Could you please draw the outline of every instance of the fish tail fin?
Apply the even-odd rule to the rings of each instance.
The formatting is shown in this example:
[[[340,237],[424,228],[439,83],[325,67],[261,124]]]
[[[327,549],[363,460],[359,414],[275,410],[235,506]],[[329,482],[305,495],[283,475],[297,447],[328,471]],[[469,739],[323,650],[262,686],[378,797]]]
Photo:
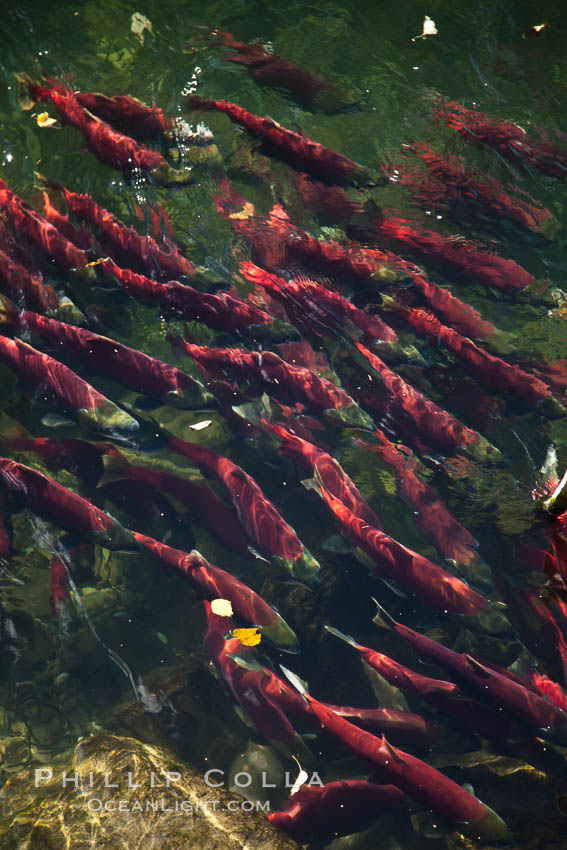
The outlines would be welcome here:
[[[262,428],[269,426],[272,413],[269,396],[265,392],[261,397],[259,401],[255,401],[233,406],[232,409],[236,414],[255,426]]]
[[[307,692],[306,688],[301,679],[294,673],[288,669],[283,665],[280,664],[280,668],[284,674],[290,682],[307,702],[309,701],[309,696]]]
[[[316,465],[314,465],[313,474],[313,479],[306,479],[301,482],[304,487],[309,490],[314,490],[318,495],[322,496],[325,489],[320,473]]]
[[[25,111],[27,111],[34,107],[37,102],[42,99],[41,94],[41,88],[35,82],[31,75],[25,72],[20,72],[15,74],[17,85],[17,96],[20,108]]]
[[[63,191],[63,185],[43,175],[39,172],[34,172],[34,186],[38,189],[44,191]]]
[[[377,611],[373,619],[373,623],[380,627],[391,631],[395,631],[396,622],[391,616],[378,602],[374,597],[371,598],[377,607]]]
[[[184,328],[183,339],[187,342],[193,344],[199,344],[197,339],[193,333],[189,324],[184,322]],[[173,338],[179,342],[181,339],[180,335],[176,337],[168,337],[171,343]]]
[[[359,646],[352,636],[346,634],[342,632],[334,627],[325,624],[324,629],[334,636],[342,640],[352,646],[356,648]]]
[[[97,485],[100,488],[112,482],[128,479],[128,471],[129,464],[126,458],[122,456],[117,450],[112,450],[103,455],[103,463],[104,471]]]
[[[9,443],[14,442],[13,448],[19,448],[16,444],[18,440],[27,440],[31,438],[31,435],[22,424],[4,413],[0,413],[0,428],[1,440]]]
[[[174,350],[183,353],[187,354],[184,344],[185,341],[193,345],[195,341],[187,330],[185,330],[184,339],[181,335],[172,333],[168,331],[166,333],[166,339]]]
[[[204,99],[198,95],[192,94],[187,97],[187,104],[190,109],[197,110],[201,110],[214,109],[214,105],[211,105],[211,102]]]
[[[17,306],[6,296],[0,294],[0,324],[7,325],[13,325],[19,312]]]

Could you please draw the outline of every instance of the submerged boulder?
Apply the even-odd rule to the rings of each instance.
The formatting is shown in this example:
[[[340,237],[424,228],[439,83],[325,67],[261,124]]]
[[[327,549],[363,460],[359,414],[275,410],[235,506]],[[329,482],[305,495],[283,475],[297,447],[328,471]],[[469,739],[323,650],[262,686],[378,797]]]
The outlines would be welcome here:
[[[206,782],[204,776],[183,764],[165,748],[146,745],[132,738],[99,734],[79,741],[68,762],[51,767],[26,770],[11,776],[0,792],[0,846],[5,850],[57,850],[69,847],[79,850],[96,847],[100,850],[134,850],[142,847],[146,850],[255,850],[295,850],[298,845],[274,827],[254,805],[222,787],[213,787]]]

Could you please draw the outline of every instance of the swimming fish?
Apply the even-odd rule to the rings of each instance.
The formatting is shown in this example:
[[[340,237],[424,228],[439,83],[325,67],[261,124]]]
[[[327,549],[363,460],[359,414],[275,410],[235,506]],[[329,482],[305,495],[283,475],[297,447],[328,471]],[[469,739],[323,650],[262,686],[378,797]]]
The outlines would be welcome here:
[[[228,380],[235,383],[241,392],[246,391],[260,395],[265,392],[287,405],[302,404],[309,410],[324,417],[331,424],[341,427],[353,427],[372,428],[372,421],[369,415],[359,407],[350,395],[329,380],[302,366],[289,364],[272,351],[258,352],[235,348],[222,349],[200,346],[175,338],[173,344],[196,361],[208,382],[214,379]]]
[[[464,689],[470,689],[481,698],[489,701],[498,708],[540,733],[543,737],[550,738],[563,746],[567,746],[567,713],[552,704],[535,692],[521,678],[502,668],[497,668],[492,664],[484,664],[468,654],[461,654],[426,636],[411,629],[396,621],[378,604],[378,613],[374,621],[383,628],[389,629],[409,643],[419,655],[446,669],[459,680]]]
[[[168,447],[171,451],[184,455],[197,464],[204,474],[218,479],[225,485],[242,524],[251,538],[265,551],[276,564],[282,566],[288,575],[315,588],[319,583],[319,563],[303,545],[290,525],[284,520],[270,500],[266,497],[256,481],[239,466],[229,459],[206,447],[174,438],[169,438]]]
[[[235,614],[248,623],[260,626],[264,636],[282,651],[296,653],[300,651],[297,636],[276,610],[266,603],[264,599],[251,588],[226,571],[210,563],[196,550],[186,553],[172,548],[138,532],[133,532],[133,536],[141,546],[145,548],[163,565],[186,574],[211,599],[220,598],[229,600]]]
[[[249,669],[237,662],[239,658],[247,659],[256,657],[256,650],[252,647],[242,645],[238,638],[230,636],[235,624],[230,618],[213,614],[209,601],[203,601],[207,623],[207,630],[203,643],[206,651],[213,661],[223,682],[260,732],[281,752],[287,755],[305,755],[308,759],[311,755],[305,744],[281,709],[264,691],[265,677],[261,672]]]
[[[466,140],[483,144],[496,150],[501,156],[515,164],[519,164],[552,177],[563,178],[567,177],[567,152],[549,142],[532,138],[519,126],[510,122],[498,121],[485,113],[468,109],[457,102],[452,101],[438,107],[437,113],[442,118]]]
[[[87,147],[102,163],[130,175],[136,170],[151,176],[156,183],[167,185],[190,182],[193,178],[190,172],[176,172],[158,151],[142,145],[131,138],[116,130],[109,124],[92,114],[81,105],[75,93],[58,80],[46,78],[43,82],[37,83],[24,75],[19,75],[20,85],[25,85],[32,100],[36,102],[48,100],[52,102],[63,123],[71,125],[82,133]]]
[[[480,284],[511,292],[518,292],[534,284],[536,280],[513,261],[499,256],[487,249],[481,250],[479,245],[454,236],[447,236],[427,230],[419,229],[411,222],[402,219],[386,218],[375,231],[377,235],[403,253],[407,252],[419,261],[438,270],[452,280],[473,284]]]
[[[107,481],[127,479],[147,485],[153,489],[172,496],[188,509],[192,518],[203,527],[211,530],[219,541],[249,558],[251,540],[243,528],[233,507],[225,502],[203,481],[196,481],[189,477],[183,475],[183,470],[179,469],[178,473],[151,466],[143,456],[134,456],[130,453],[118,450],[114,445],[105,450],[103,458],[104,474],[99,486]]]
[[[77,194],[55,184],[51,184],[60,189],[69,207],[78,219],[88,222],[95,230],[97,240],[104,252],[108,254],[119,264],[147,275],[155,275],[159,278],[168,280],[183,277],[203,283],[207,282],[207,270],[197,266],[189,260],[174,247],[160,245],[148,234],[142,236],[132,227],[128,227],[111,213],[99,205],[87,194]]]
[[[519,367],[489,353],[474,342],[448,326],[443,324],[430,312],[423,309],[401,306],[392,300],[388,302],[394,311],[400,315],[420,334],[445,347],[461,360],[467,369],[488,388],[506,393],[529,405],[536,407],[542,414],[552,418],[557,418],[567,415],[567,410],[555,397],[548,386],[540,379],[530,374]]]
[[[415,672],[384,654],[359,644],[351,637],[330,626],[324,626],[327,631],[355,648],[366,664],[393,686],[413,695],[447,716],[455,720],[459,728],[463,727],[493,742],[506,753],[511,753],[542,770],[565,777],[564,759],[545,741],[536,735],[533,729],[523,725],[510,715],[472,696],[454,682],[436,679]]]
[[[245,279],[257,285],[282,304],[293,325],[303,332],[321,337],[333,330],[342,336],[361,337],[364,342],[380,351],[384,356],[399,357],[403,356],[397,333],[376,314],[371,314],[354,306],[348,299],[312,280],[304,277],[286,281],[267,272],[250,262],[240,262],[240,270]]]
[[[54,262],[64,270],[84,268],[90,259],[85,251],[78,248],[70,241],[54,226],[13,192],[4,181],[0,179],[0,208],[5,214],[14,232],[18,239],[29,244],[35,249],[49,262]]]
[[[12,256],[4,250],[0,250],[0,286],[4,292],[26,308],[48,315],[57,315],[60,308],[60,298],[53,287],[49,284],[44,282],[41,275],[30,271],[22,265]]]
[[[503,820],[491,809],[459,785],[425,762],[390,745],[384,735],[381,739],[356,727],[326,708],[308,693],[296,675],[282,668],[290,680],[307,701],[326,729],[352,752],[376,770],[382,779],[393,784],[406,794],[454,823],[457,830],[487,844],[510,845],[510,834]]]
[[[371,352],[359,343],[355,343],[356,348],[362,357],[356,360],[361,368],[372,371],[388,393],[390,408],[397,414],[399,426],[407,436],[413,437],[417,434],[427,443],[438,449],[451,450],[462,449],[473,458],[483,461],[497,461],[500,457],[500,451],[477,432],[469,428],[415,389],[401,377],[390,369],[377,355]]]
[[[281,159],[296,170],[310,175],[324,182],[333,184],[363,186],[373,185],[377,182],[364,167],[349,158],[282,126],[270,118],[257,116],[235,104],[220,100],[206,100],[195,94],[187,96],[187,102],[190,109],[202,111],[216,111],[226,114],[232,122],[241,125],[253,138],[258,139],[262,152]]]
[[[110,338],[28,311],[18,311],[14,304],[4,296],[0,296],[0,325],[7,324],[20,333],[30,332],[56,349],[77,356],[96,373],[105,374],[137,391],[162,399],[164,403],[186,408],[203,406],[211,401],[211,397],[199,382],[179,369]]]
[[[260,43],[250,44],[238,41],[228,32],[213,30],[212,37],[219,38],[224,46],[234,51],[227,59],[246,68],[250,76],[259,84],[286,90],[291,94],[295,101],[309,109],[332,114],[342,111],[353,103],[351,98],[335,84],[320,76],[291,64],[278,55],[268,50]]]
[[[53,479],[32,468],[7,458],[0,458],[0,486],[5,494],[21,506],[28,507],[34,512],[69,532],[81,535],[107,549],[134,552],[139,551],[139,547],[132,534],[112,517],[72,491],[64,487]]]
[[[429,209],[438,209],[453,217],[469,220],[473,215],[484,227],[492,221],[497,222],[500,227],[508,221],[523,229],[552,239],[556,236],[559,225],[550,212],[523,191],[516,196],[512,196],[502,184],[493,177],[465,168],[462,158],[454,156],[443,156],[424,142],[411,144],[410,149],[425,166],[425,173],[417,174],[405,163],[398,170],[398,180],[410,190],[414,201]]]
[[[160,283],[145,276],[117,266],[112,259],[106,258],[101,263],[102,268],[119,282],[127,295],[143,303],[170,309],[184,318],[202,322],[213,329],[238,332],[251,330],[261,331],[278,338],[289,338],[293,333],[293,329],[287,324],[274,319],[270,314],[249,302],[227,292],[215,294],[200,291],[176,281]]]
[[[289,799],[286,810],[267,814],[269,820],[301,844],[328,843],[338,837],[357,833],[369,826],[384,812],[390,812],[406,805],[406,798],[403,792],[394,785],[383,785],[363,780],[338,780],[319,786],[304,785]]]
[[[73,412],[79,419],[95,427],[110,431],[115,429],[131,433],[139,428],[138,422],[69,368],[52,357],[19,340],[0,335],[0,362],[8,366],[31,391],[54,399],[57,404]]]
[[[399,497],[413,510],[416,523],[423,534],[434,542],[443,557],[453,560],[458,564],[469,566],[478,561],[476,549],[478,543],[450,512],[445,502],[421,474],[425,469],[423,465],[411,451],[400,443],[390,441],[382,430],[378,430],[374,435],[379,442],[374,444],[358,439],[356,444],[377,454],[396,470]]]
[[[361,548],[374,562],[376,576],[391,579],[403,590],[414,595],[421,601],[438,610],[455,613],[477,615],[488,607],[487,600],[462,581],[420,554],[410,549],[379,529],[373,527],[354,513],[327,490],[316,468],[312,486],[329,506],[344,536],[354,545]]]
[[[157,106],[150,107],[145,105],[142,101],[128,95],[107,96],[100,93],[78,91],[76,95],[77,100],[83,108],[109,124],[135,138],[147,138],[171,130],[174,125],[174,120],[165,116],[163,110]]]
[[[346,473],[336,459],[326,452],[282,426],[271,422],[265,416],[260,419],[260,426],[275,438],[278,445],[280,453],[290,458],[313,474],[317,471],[326,489],[352,511],[357,516],[377,528],[382,528],[379,518],[363,498],[353,481]],[[247,406],[243,405],[235,410],[246,416]]]

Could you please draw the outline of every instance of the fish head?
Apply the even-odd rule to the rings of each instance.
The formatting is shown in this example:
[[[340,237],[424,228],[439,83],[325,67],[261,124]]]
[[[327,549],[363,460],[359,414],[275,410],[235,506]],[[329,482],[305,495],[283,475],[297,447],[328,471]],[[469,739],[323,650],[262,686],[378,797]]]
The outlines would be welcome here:
[[[66,296],[60,296],[59,303],[56,313],[56,318],[60,321],[77,326],[85,326],[87,322],[85,316],[79,308]]]
[[[485,814],[481,819],[468,822],[459,829],[462,833],[484,844],[496,847],[513,847],[513,840],[509,828],[501,817],[489,807],[485,805]]]
[[[426,365],[425,359],[419,351],[414,345],[401,345],[399,341],[395,341],[375,340],[370,348],[390,363],[401,363],[405,362],[422,366]]]
[[[79,420],[84,420],[93,423],[102,430],[110,432],[117,431],[124,433],[132,433],[139,429],[139,422],[129,414],[110,401],[108,401],[100,406],[90,410],[84,408],[77,411],[77,416]]]
[[[482,436],[477,443],[471,444],[462,447],[463,452],[473,459],[481,462],[496,463],[500,463],[504,460],[501,451]]]
[[[320,566],[318,562],[310,552],[304,548],[302,554],[294,560],[288,559],[279,559],[285,566],[288,573],[295,579],[311,588],[315,589],[319,587],[320,581]]]
[[[550,419],[558,419],[567,416],[567,410],[561,402],[552,395],[549,395],[538,402],[537,408],[540,413]]]
[[[375,426],[371,417],[356,404],[354,403],[345,407],[329,409],[325,411],[324,416],[325,420],[334,425],[340,427],[358,427],[374,431]]]
[[[295,633],[287,624],[283,619],[279,618],[277,622],[274,622],[267,625],[262,625],[262,635],[281,651],[293,654],[297,654],[301,651],[299,642]]]

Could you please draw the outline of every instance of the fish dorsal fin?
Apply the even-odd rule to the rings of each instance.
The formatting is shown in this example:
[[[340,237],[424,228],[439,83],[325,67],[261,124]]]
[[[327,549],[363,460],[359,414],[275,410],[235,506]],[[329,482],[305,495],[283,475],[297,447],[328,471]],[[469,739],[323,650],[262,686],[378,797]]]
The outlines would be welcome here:
[[[255,658],[247,658],[231,653],[227,653],[227,657],[234,661],[239,666],[249,671],[261,673],[266,676],[270,676],[268,672]]]
[[[471,656],[465,653],[464,657],[467,662],[472,669],[476,673],[483,678],[488,678],[492,675],[490,670]]]
[[[396,622],[391,616],[380,604],[374,597],[371,597],[377,608],[377,612],[373,619],[373,623],[378,626],[387,630],[395,631]]]
[[[385,735],[382,735],[381,743],[381,747],[385,747],[384,748],[392,759],[394,761],[398,763],[403,763],[403,759],[398,751],[394,749],[386,739]]]

